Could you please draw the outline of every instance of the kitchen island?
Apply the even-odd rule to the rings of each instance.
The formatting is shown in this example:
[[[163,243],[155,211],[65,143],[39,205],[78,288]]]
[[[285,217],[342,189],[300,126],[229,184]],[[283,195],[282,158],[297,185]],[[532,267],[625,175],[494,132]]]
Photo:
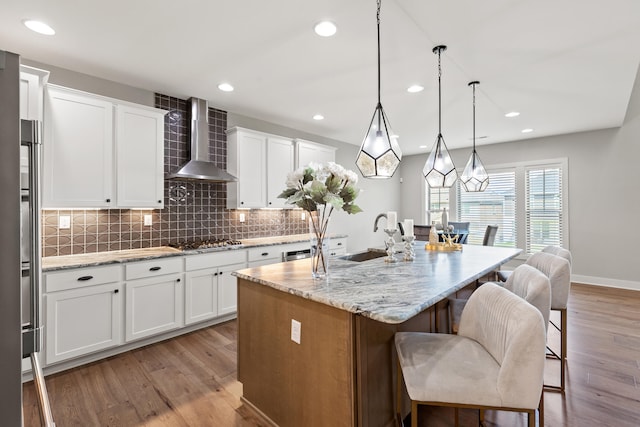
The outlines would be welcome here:
[[[390,426],[394,423],[395,356],[393,350],[393,335],[398,331],[438,331],[439,310],[435,307],[448,297],[489,273],[519,254],[519,249],[464,245],[461,252],[433,252],[424,250],[424,242],[416,242],[416,260],[411,262],[386,263],[383,257],[359,263],[337,259],[332,260],[327,278],[323,280],[312,280],[309,259],[237,271],[238,281],[238,379],[243,385],[243,401],[254,408],[273,423],[280,426]]]

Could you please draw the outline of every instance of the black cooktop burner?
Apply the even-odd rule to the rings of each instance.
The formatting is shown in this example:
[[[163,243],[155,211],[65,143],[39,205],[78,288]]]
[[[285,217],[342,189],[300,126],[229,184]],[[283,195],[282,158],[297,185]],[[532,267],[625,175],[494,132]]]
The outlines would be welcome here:
[[[189,250],[204,249],[221,247],[230,246],[237,246],[243,243],[237,240],[227,239],[221,239],[217,238],[215,239],[200,240],[190,241],[186,241],[175,243],[170,243],[168,246],[181,250]]]

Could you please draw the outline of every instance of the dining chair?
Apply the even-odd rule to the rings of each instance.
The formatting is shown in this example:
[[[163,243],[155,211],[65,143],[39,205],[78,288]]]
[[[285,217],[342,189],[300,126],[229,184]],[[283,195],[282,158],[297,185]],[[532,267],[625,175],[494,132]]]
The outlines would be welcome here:
[[[560,312],[560,327],[551,321],[551,325],[559,331],[561,336],[560,351],[560,356],[548,346],[547,347],[552,357],[560,360],[560,386],[554,386],[546,385],[545,388],[555,389],[564,392],[565,388],[565,369],[567,353],[567,306],[571,283],[571,266],[568,260],[564,257],[545,252],[539,252],[531,255],[525,263],[543,272],[549,278],[551,289],[551,310],[556,310]]]
[[[487,283],[472,294],[462,313],[458,335],[436,333],[402,332],[395,333],[395,343],[398,359],[396,414],[400,422],[403,414],[403,378],[411,403],[411,427],[417,427],[418,405],[461,407],[479,409],[481,414],[486,409],[526,412],[528,416],[528,427],[535,427],[535,410],[539,409],[539,426],[544,426],[544,417],[542,393],[546,342],[543,316],[540,311],[513,293],[493,283]],[[458,426],[458,411],[455,410],[455,421]]]
[[[415,240],[424,241],[428,241],[429,239],[429,235],[431,227],[430,225],[414,225],[414,230]]]
[[[485,234],[483,240],[483,246],[493,246],[494,244],[498,228],[498,226],[496,226],[488,225],[485,231]]]
[[[457,222],[449,221],[448,224],[454,227],[454,232],[457,231],[464,231],[468,232],[466,234],[462,234],[460,238],[458,239],[458,243],[462,244],[466,244],[468,238],[468,234],[470,223],[471,222]]]

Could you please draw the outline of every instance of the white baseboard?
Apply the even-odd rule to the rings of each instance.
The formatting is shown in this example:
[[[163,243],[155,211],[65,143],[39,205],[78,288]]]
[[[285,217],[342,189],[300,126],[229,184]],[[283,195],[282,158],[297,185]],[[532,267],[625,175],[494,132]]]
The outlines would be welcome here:
[[[578,283],[598,286],[634,290],[640,290],[640,282],[636,281],[620,280],[616,279],[588,276],[571,274],[571,281],[574,283]]]

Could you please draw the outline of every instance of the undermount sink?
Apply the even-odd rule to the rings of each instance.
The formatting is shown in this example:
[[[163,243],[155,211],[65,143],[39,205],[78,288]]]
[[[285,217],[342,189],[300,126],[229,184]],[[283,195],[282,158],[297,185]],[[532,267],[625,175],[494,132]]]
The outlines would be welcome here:
[[[381,257],[387,256],[386,250],[378,249],[370,249],[363,251],[345,255],[338,258],[344,260],[358,262],[366,261],[374,259]]]

